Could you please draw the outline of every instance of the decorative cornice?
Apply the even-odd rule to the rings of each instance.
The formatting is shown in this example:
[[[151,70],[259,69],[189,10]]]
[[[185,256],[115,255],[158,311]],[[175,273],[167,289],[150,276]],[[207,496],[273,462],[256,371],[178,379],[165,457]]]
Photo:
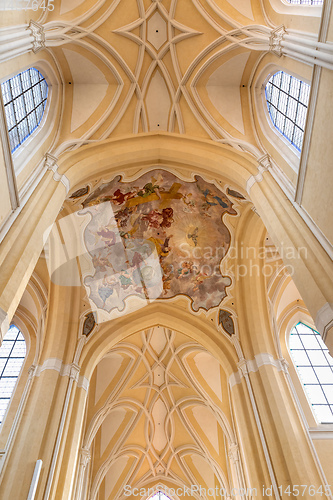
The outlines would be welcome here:
[[[89,380],[83,376],[79,376],[80,368],[76,363],[68,364],[64,364],[61,359],[53,358],[49,358],[41,365],[36,366],[34,372],[33,376],[39,377],[43,371],[48,370],[53,370],[59,373],[60,376],[65,376],[70,378],[77,382],[79,388],[81,388],[87,391],[89,386]]]
[[[288,372],[288,363],[283,359],[275,359],[271,354],[267,353],[261,353],[257,354],[253,360],[246,360],[245,358],[241,359],[237,366],[238,366],[238,371],[231,374],[229,378],[229,384],[231,388],[235,385],[240,384],[242,379],[243,378],[251,373],[258,372],[261,366],[266,365],[270,365],[275,367],[279,371]]]

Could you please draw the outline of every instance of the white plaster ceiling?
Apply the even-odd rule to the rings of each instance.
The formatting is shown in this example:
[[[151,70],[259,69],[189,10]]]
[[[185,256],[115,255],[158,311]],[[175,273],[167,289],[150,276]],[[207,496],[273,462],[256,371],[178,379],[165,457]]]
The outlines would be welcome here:
[[[112,410],[105,419],[101,428],[101,440],[100,455],[103,455],[107,446],[113,438],[115,434],[118,430],[124,420],[127,411],[123,408],[117,408]]]
[[[156,50],[159,50],[163,44],[167,41],[167,25],[165,20],[161,17],[160,13],[156,11],[150,20],[148,20],[147,27],[147,40],[153,45]]]
[[[250,56],[250,52],[244,52],[233,57],[221,65],[209,78],[206,89],[210,100],[219,112],[233,127],[244,135],[245,131],[244,127],[243,112],[243,108],[241,98],[241,82],[246,64]]]
[[[123,358],[120,354],[112,353],[109,357],[102,359],[97,368],[96,384],[95,399],[95,403],[97,403],[103,394],[106,389],[120,370],[122,364]]]
[[[221,376],[220,365],[216,359],[208,353],[203,352],[196,355],[194,359],[196,366],[204,380],[208,383],[207,384],[222,402]]]
[[[146,104],[150,131],[168,131],[168,121],[171,103],[167,86],[164,79],[159,71],[157,69],[150,82],[146,97]]]
[[[60,14],[62,15],[67,13],[73,10],[79,6],[84,3],[85,0],[63,0],[61,1]]]
[[[106,475],[105,482],[105,499],[109,499],[114,488],[128,462],[129,458],[124,456],[117,459],[114,464],[111,465]]]
[[[73,80],[73,98],[71,124],[71,132],[75,131],[86,122],[98,107],[103,100],[107,92],[109,84],[102,71],[93,63],[87,58],[77,52],[67,49],[62,49],[69,65]]]
[[[240,0],[236,3],[225,0],[210,0],[205,3],[194,0],[185,4],[178,0],[145,2],[141,0],[114,0],[106,4],[101,0],[93,4],[87,2],[87,9],[74,9],[80,5],[79,0],[65,1],[56,12],[60,19],[52,19],[48,36],[53,48],[67,43],[64,50],[74,83],[73,102],[69,105],[65,101],[64,112],[72,111],[70,131],[75,138],[69,147],[74,147],[90,139],[103,140],[117,134],[164,131],[198,136],[229,144],[237,149],[260,155],[252,144],[257,140],[251,130],[244,130],[243,113],[250,113],[240,98],[240,84],[250,51],[257,50],[258,60],[267,49],[270,35],[265,22],[265,15],[258,8],[254,11],[250,0]],[[108,90],[108,74],[115,85],[115,90],[104,110],[100,105]],[[201,77],[208,78],[207,91],[210,96],[203,101],[198,89]],[[220,66],[209,79],[210,65],[216,66],[216,61],[220,61]],[[80,12],[78,17],[68,20],[70,11]],[[215,118],[218,112],[231,127]],[[98,110],[94,123],[90,123],[89,118]],[[249,49],[247,55],[239,53],[239,49]],[[44,13],[45,20],[53,14]],[[65,12],[65,19],[60,18]],[[245,135],[240,140],[239,134]],[[90,55],[85,57],[88,50]]]
[[[254,20],[254,16],[251,3],[251,0],[237,0],[237,2],[234,2],[228,1],[238,12],[249,19]]]

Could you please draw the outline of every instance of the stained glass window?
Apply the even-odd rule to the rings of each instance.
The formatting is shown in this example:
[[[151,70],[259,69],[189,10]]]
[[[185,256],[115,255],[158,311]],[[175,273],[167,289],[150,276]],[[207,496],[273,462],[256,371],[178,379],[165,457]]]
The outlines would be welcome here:
[[[1,89],[3,98],[11,151],[14,152],[38,127],[42,119],[45,109],[48,92],[48,86],[43,75],[36,68],[32,68],[20,73],[1,84]]]
[[[299,151],[301,151],[303,140],[310,90],[310,85],[280,70],[272,76],[267,83],[265,90],[269,115],[272,122],[276,129]]]
[[[311,328],[302,323],[298,323],[291,332],[289,344],[291,355],[296,366],[301,380],[304,386],[305,390],[314,412],[317,418],[320,423],[333,423],[333,359],[330,354],[319,333]]]
[[[0,349],[0,424],[1,424],[13,393],[17,379],[20,373],[26,354],[26,345],[24,337],[18,328],[14,325],[12,325],[5,336]]]

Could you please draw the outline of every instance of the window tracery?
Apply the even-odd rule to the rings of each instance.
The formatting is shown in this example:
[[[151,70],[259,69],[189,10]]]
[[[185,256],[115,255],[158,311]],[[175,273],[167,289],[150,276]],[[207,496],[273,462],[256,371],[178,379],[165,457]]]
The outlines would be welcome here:
[[[20,330],[13,324],[9,329],[3,340],[0,350],[0,424],[2,423],[12,395],[23,364],[26,356],[26,342]]]
[[[330,355],[328,349],[321,338],[320,334],[316,331],[303,323],[299,322],[291,331],[289,342],[289,347],[291,355],[306,393],[317,418],[320,423],[333,423],[333,359]]]
[[[43,117],[46,105],[48,93],[48,85],[43,75],[36,68],[31,68],[20,73],[9,79],[1,84],[1,89],[3,98],[11,151],[13,153],[38,127]]]
[[[282,71],[278,71],[268,80],[265,89],[266,100],[269,116],[274,126],[287,140],[296,150],[300,152],[302,147],[308,105],[310,92],[310,85],[289,74]]]

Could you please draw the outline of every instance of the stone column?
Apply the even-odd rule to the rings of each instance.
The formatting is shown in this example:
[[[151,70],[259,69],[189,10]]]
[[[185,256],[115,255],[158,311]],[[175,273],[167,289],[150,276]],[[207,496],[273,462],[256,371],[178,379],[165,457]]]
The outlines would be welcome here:
[[[43,27],[34,21],[31,20],[29,25],[22,25],[8,28],[8,27],[0,29],[0,63],[21,55],[31,50],[36,53],[44,47],[45,47],[45,36]]]

